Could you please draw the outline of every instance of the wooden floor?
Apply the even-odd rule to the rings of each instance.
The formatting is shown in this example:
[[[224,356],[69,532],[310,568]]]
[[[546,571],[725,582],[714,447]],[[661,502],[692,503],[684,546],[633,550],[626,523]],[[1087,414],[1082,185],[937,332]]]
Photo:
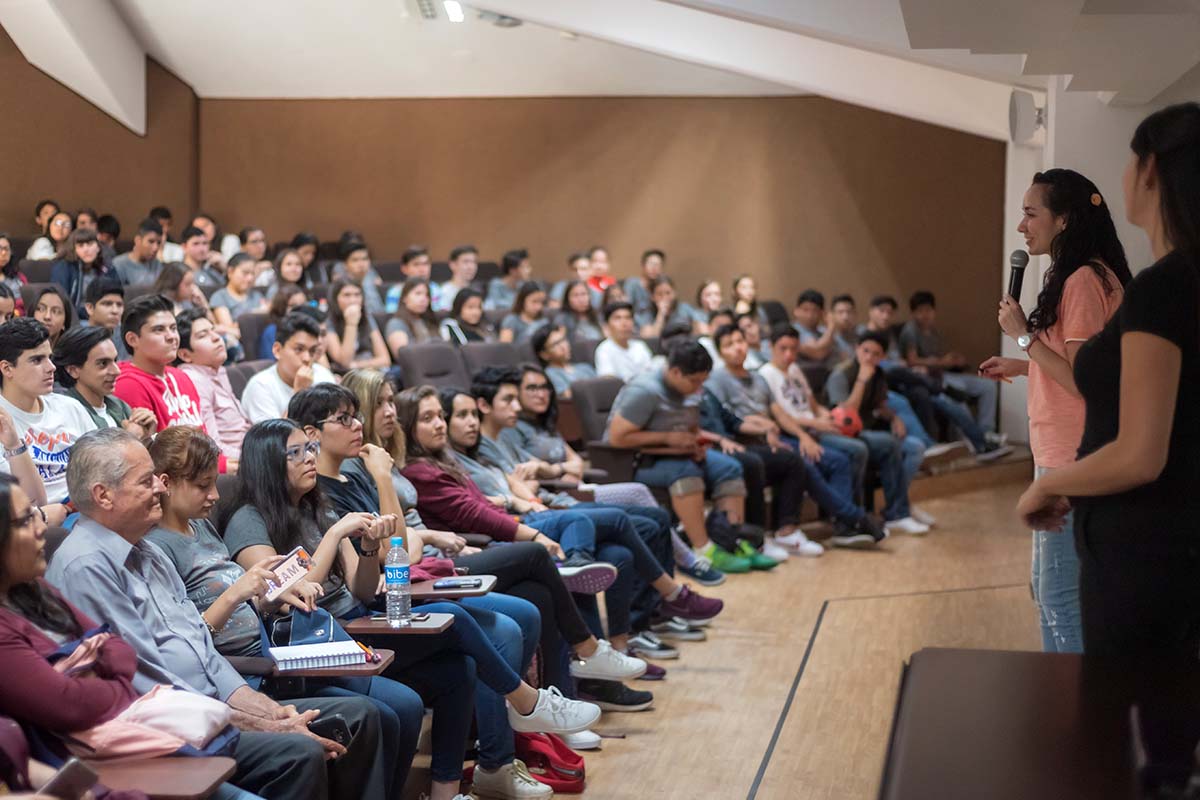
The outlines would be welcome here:
[[[923,508],[937,517],[940,525],[927,537],[891,537],[877,552],[831,551],[816,559],[792,559],[772,572],[730,577],[725,585],[705,591],[726,600],[726,612],[711,626],[708,642],[680,643],[681,660],[661,662],[670,671],[665,681],[634,683],[655,693],[655,708],[635,715],[607,713],[597,732],[626,738],[604,740],[603,751],[587,753],[588,798],[787,798],[861,800],[876,798],[902,663],[913,651],[926,646],[1037,649],[1040,642],[1029,592],[1030,537],[1013,516],[1014,505],[1032,470],[1024,461],[997,465],[973,475],[939,476],[913,486]]]

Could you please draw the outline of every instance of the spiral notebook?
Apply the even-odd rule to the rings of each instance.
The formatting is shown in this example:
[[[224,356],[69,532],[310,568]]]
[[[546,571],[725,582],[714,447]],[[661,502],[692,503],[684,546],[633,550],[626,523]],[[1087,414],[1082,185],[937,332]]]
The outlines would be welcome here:
[[[366,662],[366,654],[356,641],[338,641],[326,643],[277,647],[271,647],[269,651],[272,658],[276,661],[277,669],[281,672],[292,670],[315,669],[361,664]]]

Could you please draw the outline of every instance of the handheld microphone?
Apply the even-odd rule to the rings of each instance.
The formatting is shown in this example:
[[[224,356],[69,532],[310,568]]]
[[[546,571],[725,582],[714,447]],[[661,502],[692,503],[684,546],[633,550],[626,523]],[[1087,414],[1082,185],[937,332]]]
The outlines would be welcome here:
[[[1013,251],[1010,256],[1010,277],[1008,289],[1008,293],[1019,305],[1023,281],[1023,275],[1026,267],[1029,261],[1029,256],[1026,251],[1017,249]]]

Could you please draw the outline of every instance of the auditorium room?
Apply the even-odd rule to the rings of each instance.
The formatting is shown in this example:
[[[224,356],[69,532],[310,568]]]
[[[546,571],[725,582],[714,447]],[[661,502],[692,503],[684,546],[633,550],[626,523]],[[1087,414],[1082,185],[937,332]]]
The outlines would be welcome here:
[[[530,800],[575,796],[612,800],[1200,800],[1200,331],[1200,3],[1187,0],[0,0],[0,561],[0,794],[64,800]]]

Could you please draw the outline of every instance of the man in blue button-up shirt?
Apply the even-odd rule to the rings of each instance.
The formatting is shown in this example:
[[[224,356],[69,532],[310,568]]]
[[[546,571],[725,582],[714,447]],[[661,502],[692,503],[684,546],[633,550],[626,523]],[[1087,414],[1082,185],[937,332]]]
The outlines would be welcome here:
[[[54,556],[46,576],[69,600],[94,619],[107,622],[138,652],[139,666],[133,685],[142,693],[159,683],[221,699],[233,709],[233,722],[242,732],[235,756],[239,767],[231,781],[236,786],[271,799],[322,800],[327,797],[383,797],[378,713],[367,698],[300,700],[286,707],[250,688],[229,662],[216,651],[205,623],[190,601],[178,574],[163,552],[143,538],[163,516],[159,496],[165,491],[146,449],[133,435],[119,428],[108,428],[83,437],[75,443],[68,472],[68,489],[82,517]],[[321,714],[342,714],[354,734],[349,749],[311,734],[306,725]],[[339,759],[326,775],[324,759]]]

